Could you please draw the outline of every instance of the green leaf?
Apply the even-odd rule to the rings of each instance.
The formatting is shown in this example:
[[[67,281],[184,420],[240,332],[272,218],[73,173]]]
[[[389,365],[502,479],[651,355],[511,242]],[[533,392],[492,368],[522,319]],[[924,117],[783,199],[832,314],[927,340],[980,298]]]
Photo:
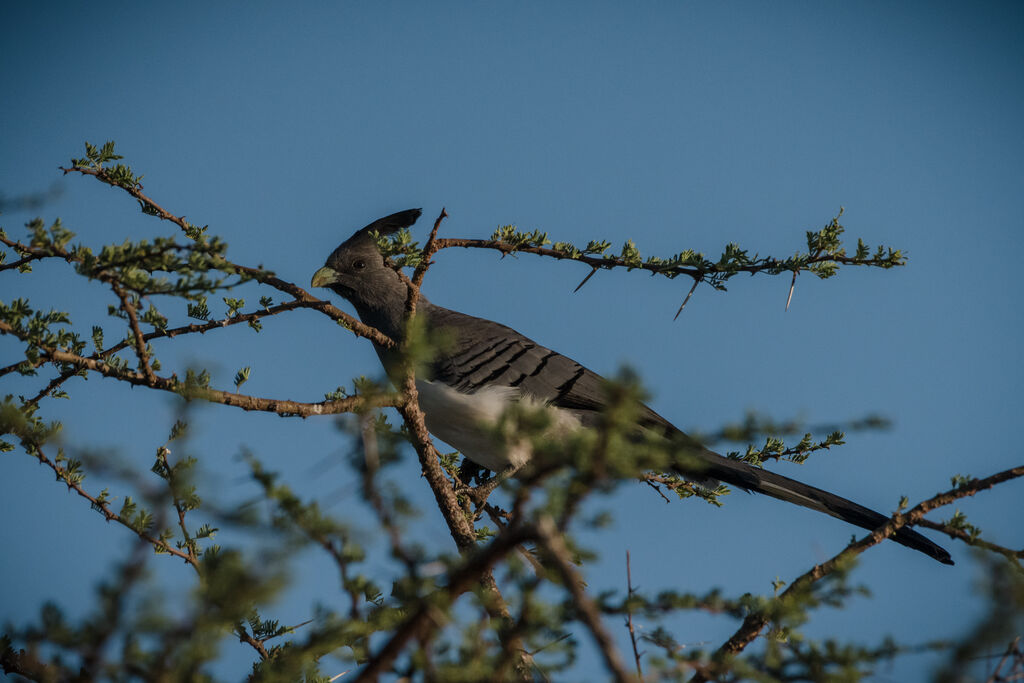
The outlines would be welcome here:
[[[248,380],[251,372],[251,367],[246,366],[236,372],[234,379],[234,384],[237,389]]]

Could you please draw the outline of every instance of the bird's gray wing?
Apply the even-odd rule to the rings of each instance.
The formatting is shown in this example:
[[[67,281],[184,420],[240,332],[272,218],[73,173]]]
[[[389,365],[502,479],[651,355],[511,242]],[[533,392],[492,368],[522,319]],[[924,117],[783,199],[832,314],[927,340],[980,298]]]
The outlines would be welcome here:
[[[594,426],[607,401],[603,378],[576,362],[537,343],[507,326],[431,305],[427,313],[430,326],[450,333],[449,344],[431,366],[432,378],[465,393],[472,394],[486,387],[517,387],[522,394],[572,412],[584,426]],[[760,493],[821,512],[868,530],[874,530],[889,521],[886,516],[839,496],[735,459],[724,457],[706,448],[645,405],[638,422],[643,429],[655,432],[671,440],[682,456],[674,469],[682,476],[700,482],[718,480],[747,491]],[[899,543],[924,553],[944,563],[952,564],[949,553],[914,530],[903,527],[892,538]]]
[[[444,330],[449,336],[445,347],[431,366],[431,379],[441,381],[463,393],[474,393],[486,387],[516,387],[522,395],[574,412],[597,414],[606,402],[602,378],[578,363],[537,343],[505,325],[434,306],[428,312],[430,328]]]

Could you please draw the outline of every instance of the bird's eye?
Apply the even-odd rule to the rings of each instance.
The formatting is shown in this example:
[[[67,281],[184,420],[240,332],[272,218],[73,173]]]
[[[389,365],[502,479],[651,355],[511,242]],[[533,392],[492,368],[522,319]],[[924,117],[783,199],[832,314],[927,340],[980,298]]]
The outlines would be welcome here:
[[[365,260],[360,259],[353,261],[353,268],[357,270],[362,270],[366,265]]]

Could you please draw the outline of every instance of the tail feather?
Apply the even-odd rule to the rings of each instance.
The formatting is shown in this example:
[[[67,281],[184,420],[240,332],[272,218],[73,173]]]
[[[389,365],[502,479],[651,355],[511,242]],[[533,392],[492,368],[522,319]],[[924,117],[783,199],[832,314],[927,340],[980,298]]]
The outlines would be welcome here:
[[[755,467],[743,462],[721,456],[705,449],[701,449],[690,456],[698,460],[699,478],[713,478],[737,487],[766,495],[824,513],[868,530],[876,529],[889,521],[888,517],[844,498],[772,472]],[[923,553],[945,564],[954,564],[948,552],[922,535],[907,527],[900,527],[891,538],[900,544]],[[685,475],[685,468],[680,467],[680,473]]]

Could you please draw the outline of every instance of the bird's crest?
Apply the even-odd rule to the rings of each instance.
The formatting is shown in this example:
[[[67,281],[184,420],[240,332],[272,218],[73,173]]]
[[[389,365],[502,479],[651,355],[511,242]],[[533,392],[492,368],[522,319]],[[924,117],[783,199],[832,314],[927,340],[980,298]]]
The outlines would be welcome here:
[[[378,219],[356,232],[353,237],[363,236],[375,231],[382,235],[388,235],[396,233],[401,229],[412,225],[419,219],[423,209],[417,208],[398,212]]]

